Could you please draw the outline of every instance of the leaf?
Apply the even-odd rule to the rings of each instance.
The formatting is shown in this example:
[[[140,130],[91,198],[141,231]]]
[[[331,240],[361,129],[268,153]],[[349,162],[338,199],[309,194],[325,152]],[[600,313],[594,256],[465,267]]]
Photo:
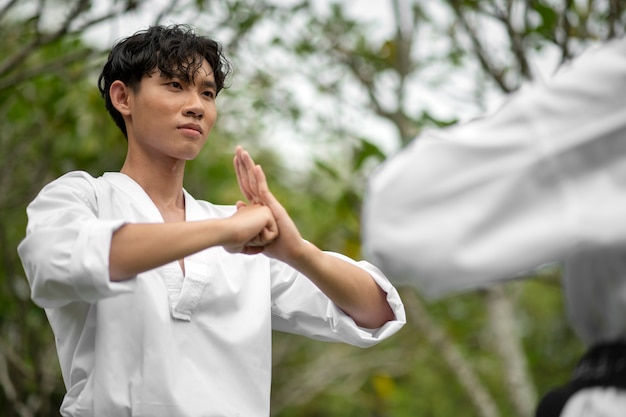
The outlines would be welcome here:
[[[552,39],[554,36],[554,32],[558,24],[559,17],[559,13],[554,9],[539,2],[532,2],[532,9],[536,11],[540,15],[541,19],[541,24],[536,27],[534,31],[540,34],[547,39]]]
[[[379,161],[383,161],[386,157],[385,153],[377,146],[370,141],[364,138],[359,138],[359,144],[354,148],[353,163],[353,170],[358,171],[362,168],[365,161],[371,158]]]

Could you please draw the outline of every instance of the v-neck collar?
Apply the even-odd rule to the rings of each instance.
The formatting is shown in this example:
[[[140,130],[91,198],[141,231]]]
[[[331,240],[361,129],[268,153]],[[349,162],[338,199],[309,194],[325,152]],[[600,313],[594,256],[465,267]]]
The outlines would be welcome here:
[[[162,266],[162,274],[167,290],[171,316],[176,320],[190,321],[193,311],[197,308],[204,290],[209,281],[209,277],[213,276],[213,267],[200,252],[185,257],[185,276],[177,261]],[[128,194],[131,199],[140,206],[146,216],[146,221],[163,224],[164,220],[156,205],[143,188],[137,182],[127,175],[119,172],[104,173],[103,178]],[[205,217],[201,208],[197,201],[183,188],[183,193],[185,201],[185,217],[186,221],[200,220]]]
[[[131,195],[134,200],[140,204],[148,218],[152,222],[164,222],[163,216],[154,202],[140,184],[127,175],[120,172],[106,172],[103,176],[107,181],[115,185],[118,185],[121,190]],[[203,219],[201,208],[195,199],[183,188],[183,195],[185,203],[185,221],[191,221]]]
[[[103,178],[114,185],[118,186],[121,190],[130,195],[131,198],[137,203],[139,203],[144,212],[147,217],[147,221],[154,222],[164,222],[163,216],[154,202],[140,184],[129,176],[120,172],[108,172],[103,175]]]

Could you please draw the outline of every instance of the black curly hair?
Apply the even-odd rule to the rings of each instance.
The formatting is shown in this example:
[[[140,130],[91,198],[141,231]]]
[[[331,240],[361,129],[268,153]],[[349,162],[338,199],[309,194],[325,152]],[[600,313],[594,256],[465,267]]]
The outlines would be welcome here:
[[[112,104],[109,92],[111,84],[117,80],[124,82],[128,87],[136,91],[143,76],[158,70],[162,76],[173,78],[180,78],[187,82],[192,82],[196,73],[200,69],[205,59],[212,68],[218,93],[224,86],[225,80],[231,69],[230,64],[223,54],[221,45],[210,38],[198,35],[188,25],[175,25],[171,26],[153,26],[121,40],[114,45],[98,79],[98,88],[105,101],[106,109],[122,132],[127,138],[126,126],[123,117]]]

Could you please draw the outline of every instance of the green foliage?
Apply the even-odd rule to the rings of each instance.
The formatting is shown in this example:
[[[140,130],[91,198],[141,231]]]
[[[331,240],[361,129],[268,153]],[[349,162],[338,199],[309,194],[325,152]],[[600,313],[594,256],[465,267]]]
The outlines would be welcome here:
[[[319,14],[308,0],[283,6],[274,3],[238,0],[223,2],[189,1],[183,5],[218,23],[198,26],[208,31],[225,30],[225,46],[235,66],[232,87],[219,94],[219,123],[199,157],[188,165],[185,187],[194,195],[221,204],[231,204],[241,198],[232,167],[232,153],[237,144],[245,145],[265,170],[274,193],[284,204],[305,237],[322,248],[360,258],[360,206],[367,176],[386,156],[376,132],[355,131],[361,121],[344,115],[353,109],[364,119],[384,120],[395,129],[398,145],[405,144],[425,127],[445,127],[457,122],[456,114],[443,118],[406,97],[406,90],[432,65],[437,65],[444,84],[450,71],[465,71],[469,62],[478,63],[477,101],[487,89],[514,90],[525,76],[523,54],[499,64],[491,53],[480,57],[480,37],[472,39],[472,23],[489,21],[505,25],[508,8],[494,9],[501,2],[449,1],[432,2],[450,12],[450,21],[436,21],[420,2],[409,2],[411,16],[403,16],[404,25],[380,40],[370,36],[377,22],[365,22],[346,13],[345,2],[333,2],[326,14]],[[30,301],[28,288],[15,248],[23,237],[26,224],[25,207],[45,183],[70,170],[83,169],[95,175],[120,169],[124,157],[126,141],[107,115],[94,83],[105,54],[84,45],[77,32],[46,41],[34,16],[11,22],[0,12],[0,111],[4,118],[0,134],[0,406],[5,416],[55,416],[64,391],[52,337],[44,312]],[[502,381],[507,366],[495,352],[485,292],[469,293],[422,305],[415,291],[405,288],[401,291],[407,302],[408,324],[399,334],[369,350],[318,342],[291,335],[275,334],[272,415],[281,417],[302,416],[481,416],[458,374],[420,318],[425,318],[445,336],[445,345],[456,349],[490,395],[501,415],[518,415]],[[557,269],[523,282],[512,283],[507,290],[521,332],[520,339],[535,387],[539,393],[564,380],[582,349],[564,317]],[[602,2],[591,1],[583,11],[577,2],[527,1],[525,26],[506,40],[500,52],[511,53],[514,38],[520,36],[523,53],[556,44],[568,59],[577,43],[616,36],[623,28],[618,11],[607,11]],[[330,148],[328,156],[314,157],[311,169],[301,171],[284,162],[283,149],[273,149],[264,142],[266,132],[274,132],[277,119],[296,132],[311,149]],[[428,28],[447,43],[428,55],[416,57],[415,49],[424,38],[417,26]],[[299,87],[309,87],[319,108],[302,101]],[[37,38],[41,41],[12,66],[6,65]],[[273,26],[281,29],[270,35],[257,30]],[[128,8],[138,8],[142,2],[128,2]],[[290,30],[292,22],[298,22],[298,30]]]
[[[545,38],[551,38],[551,37],[558,25],[559,17],[557,11],[552,8],[537,1],[531,2],[532,9],[536,11],[541,18],[541,22],[535,27],[530,30],[535,31]]]

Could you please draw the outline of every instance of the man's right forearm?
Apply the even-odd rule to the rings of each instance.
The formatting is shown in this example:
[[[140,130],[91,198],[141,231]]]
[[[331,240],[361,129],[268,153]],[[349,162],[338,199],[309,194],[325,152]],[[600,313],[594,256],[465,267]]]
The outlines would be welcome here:
[[[126,224],[114,232],[111,243],[109,262],[110,280],[115,281],[127,280],[142,272],[170,263],[207,248],[215,246],[222,246],[231,253],[257,254],[263,251],[264,246],[274,240],[278,234],[275,220],[269,208],[259,205],[240,206],[232,217],[191,222],[179,222]]]
[[[194,222],[180,222],[145,224],[126,224],[116,231],[112,237],[109,262],[110,279],[115,282],[129,279],[140,273],[183,258],[206,248],[220,245],[228,240],[228,231],[226,220],[222,219]]]

